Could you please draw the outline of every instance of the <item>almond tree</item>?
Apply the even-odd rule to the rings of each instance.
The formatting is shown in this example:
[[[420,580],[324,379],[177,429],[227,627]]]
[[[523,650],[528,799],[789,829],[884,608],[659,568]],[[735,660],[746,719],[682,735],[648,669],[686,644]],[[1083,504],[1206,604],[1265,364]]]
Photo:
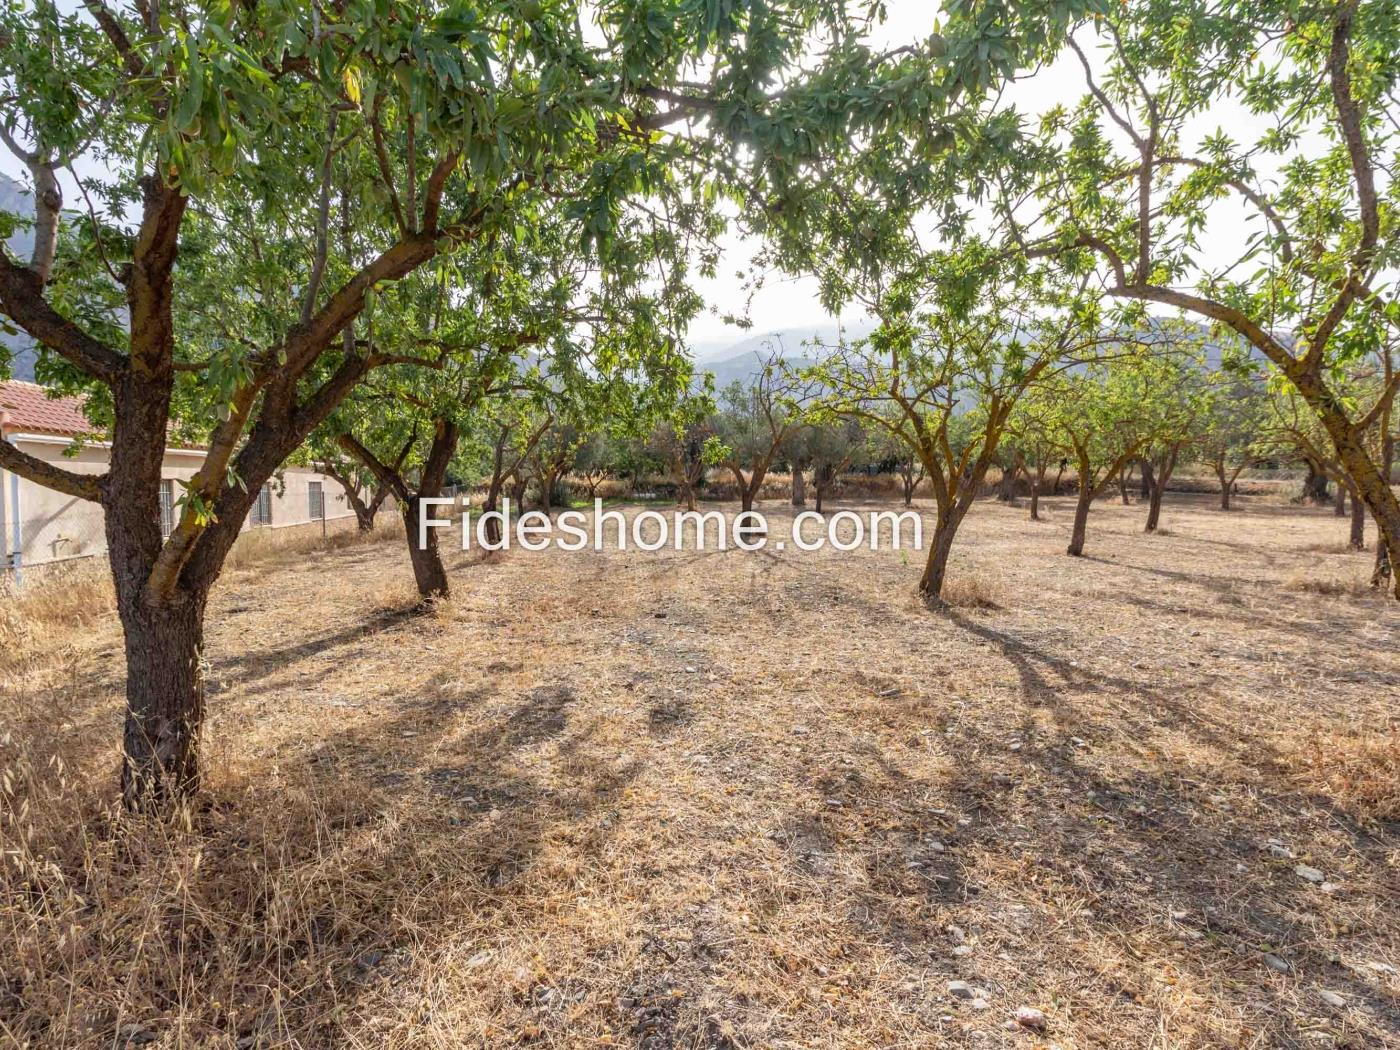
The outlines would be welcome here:
[[[1220,510],[1230,511],[1233,492],[1240,474],[1261,461],[1261,440],[1267,401],[1263,381],[1251,371],[1227,364],[1213,378],[1207,394],[1202,450],[1221,486]]]
[[[1109,295],[1179,310],[1240,338],[1262,355],[1317,417],[1332,452],[1375,519],[1392,562],[1400,552],[1400,505],[1380,458],[1365,438],[1396,398],[1400,375],[1393,375],[1364,402],[1347,402],[1335,385],[1339,370],[1373,352],[1400,320],[1394,293],[1396,186],[1388,174],[1400,136],[1400,50],[1395,47],[1395,11],[1382,0],[1337,0],[1304,6],[1245,0],[1147,0],[1105,8],[1067,37],[1069,51],[1083,68],[1087,91],[1081,107],[1048,113],[1040,146],[1049,156],[1033,208],[1006,194],[999,208],[1016,219],[1017,242],[1035,252],[1095,258],[1101,267]],[[1212,243],[1199,237],[1221,199],[1252,216],[1251,235],[1228,256],[1206,255]],[[1236,106],[1262,119],[1264,130],[1251,140],[1235,132],[1250,121],[1221,123],[1219,114]]]
[[[923,256],[905,256],[906,272],[878,276],[853,291],[882,322],[868,338],[838,348],[808,373],[823,392],[820,403],[827,411],[852,416],[902,442],[917,456],[929,478],[936,505],[935,528],[918,591],[928,603],[938,606],[954,539],[996,457],[1014,406],[1029,388],[1071,363],[1092,356],[1114,340],[1101,333],[1097,311],[1079,286],[1062,282],[1045,266],[1031,271],[1012,260],[994,258],[975,242],[956,252],[935,251]]]
[[[1149,406],[1165,392],[1162,383],[1168,371],[1159,367],[1151,345],[1058,376],[1037,395],[1053,408],[1051,418],[1059,440],[1068,449],[1076,471],[1078,494],[1067,554],[1081,556],[1086,542],[1088,516],[1093,502],[1113,483],[1126,464],[1139,455],[1152,439],[1155,429]]]

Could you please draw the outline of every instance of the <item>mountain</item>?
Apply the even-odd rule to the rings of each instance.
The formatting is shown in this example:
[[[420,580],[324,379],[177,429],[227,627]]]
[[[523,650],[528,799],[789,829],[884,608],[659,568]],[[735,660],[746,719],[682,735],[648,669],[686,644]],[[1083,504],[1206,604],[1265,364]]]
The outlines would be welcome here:
[[[12,334],[0,329],[0,347],[6,352],[0,353],[0,363],[8,356],[10,373],[13,378],[32,381],[35,354],[33,341],[23,334]],[[6,212],[32,219],[33,211],[30,192],[18,182],[0,173],[0,212]],[[15,232],[6,242],[7,248],[13,256],[22,260],[28,260],[33,244],[33,235],[31,229],[22,229]]]
[[[697,355],[697,372],[708,372],[714,376],[716,390],[721,390],[736,381],[746,385],[751,383],[772,355],[777,354],[791,367],[800,368],[814,364],[824,356],[824,348],[833,346],[843,337],[848,340],[857,339],[869,333],[873,326],[869,321],[850,324],[822,323],[807,327],[792,326],[748,337],[730,345]]]

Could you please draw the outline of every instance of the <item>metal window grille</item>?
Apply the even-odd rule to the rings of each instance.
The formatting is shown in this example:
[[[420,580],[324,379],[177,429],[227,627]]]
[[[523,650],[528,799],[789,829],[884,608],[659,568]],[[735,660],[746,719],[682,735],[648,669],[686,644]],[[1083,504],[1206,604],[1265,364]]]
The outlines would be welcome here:
[[[161,481],[159,496],[161,530],[163,538],[168,538],[174,528],[174,480],[166,479]]]
[[[314,521],[324,517],[324,500],[322,483],[318,481],[310,481],[308,485],[308,511],[310,519]]]

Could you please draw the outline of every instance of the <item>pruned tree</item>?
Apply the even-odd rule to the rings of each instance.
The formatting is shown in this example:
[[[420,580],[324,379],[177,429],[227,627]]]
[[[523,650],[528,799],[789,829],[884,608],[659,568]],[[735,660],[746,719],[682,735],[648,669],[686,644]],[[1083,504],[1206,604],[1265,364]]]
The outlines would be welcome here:
[[[690,391],[678,401],[673,417],[654,424],[647,447],[664,462],[670,478],[676,486],[677,500],[689,510],[695,510],[697,494],[704,483],[707,467],[705,453],[707,441],[714,436],[713,421],[715,406],[709,388]]]
[[[810,422],[799,431],[789,454],[808,464],[811,470],[815,512],[822,515],[827,497],[838,482],[841,475],[866,448],[867,435],[860,419],[819,410],[811,414]]]
[[[906,444],[916,454],[929,477],[936,505],[935,528],[918,591],[931,604],[939,604],[953,542],[997,454],[1013,408],[1029,387],[1070,363],[1095,355],[1100,347],[1115,341],[1101,332],[1097,312],[1081,285],[1062,281],[1048,268],[1028,269],[1013,259],[991,255],[976,241],[957,251],[906,252],[902,269],[875,279],[856,292],[882,322],[869,338],[835,349],[810,374],[825,392],[821,402],[829,411],[855,416]]]

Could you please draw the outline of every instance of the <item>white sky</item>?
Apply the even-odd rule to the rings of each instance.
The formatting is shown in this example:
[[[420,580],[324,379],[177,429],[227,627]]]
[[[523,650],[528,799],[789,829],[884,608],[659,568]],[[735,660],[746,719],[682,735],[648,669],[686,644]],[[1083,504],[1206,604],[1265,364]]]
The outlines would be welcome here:
[[[739,272],[749,273],[757,243],[733,232],[723,240],[724,254],[716,278],[696,282],[708,306],[691,326],[689,342],[699,356],[709,356],[721,348],[754,335],[782,329],[806,330],[837,321],[820,307],[815,280],[770,272],[760,290],[750,298]],[[1055,105],[1076,103],[1085,92],[1083,72],[1074,54],[1066,52],[1059,60],[1010,86],[1003,99],[1034,115]],[[876,46],[899,46],[928,36],[938,8],[927,0],[888,0],[888,20],[871,35]],[[1238,201],[1228,200],[1214,207],[1203,245],[1209,256],[1212,243],[1227,248],[1242,245],[1252,222]],[[1227,122],[1235,136],[1251,142],[1263,122],[1233,106],[1230,113],[1211,114],[1211,126]],[[28,186],[30,180],[21,162],[0,147],[0,171]],[[82,208],[82,199],[66,172],[63,177],[66,207]],[[752,326],[747,330],[724,322],[725,314],[746,315]],[[862,315],[854,312],[839,319],[847,323],[858,322]],[[97,173],[90,165],[78,164],[81,174]]]

